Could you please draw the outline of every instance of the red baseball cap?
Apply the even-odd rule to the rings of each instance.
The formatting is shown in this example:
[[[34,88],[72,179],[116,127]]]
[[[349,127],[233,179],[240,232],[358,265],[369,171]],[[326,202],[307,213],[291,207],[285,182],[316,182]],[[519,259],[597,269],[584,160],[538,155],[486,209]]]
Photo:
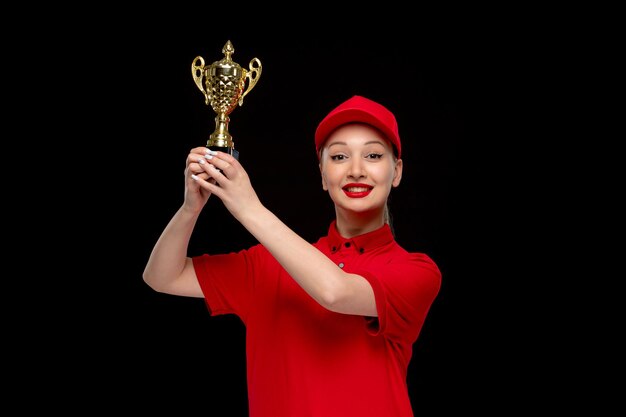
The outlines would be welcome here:
[[[335,108],[321,121],[316,130],[315,135],[315,143],[318,154],[321,147],[331,133],[337,128],[345,124],[353,122],[360,122],[368,124],[379,129],[394,146],[397,153],[396,157],[400,158],[401,154],[401,145],[396,118],[392,112],[380,104],[364,97],[355,95]]]

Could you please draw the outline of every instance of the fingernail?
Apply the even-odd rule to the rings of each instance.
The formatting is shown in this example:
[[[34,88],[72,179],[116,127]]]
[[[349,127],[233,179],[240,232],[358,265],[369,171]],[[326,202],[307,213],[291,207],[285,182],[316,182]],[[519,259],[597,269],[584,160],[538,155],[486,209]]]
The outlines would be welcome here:
[[[197,175],[193,174],[192,173],[191,178],[196,181],[198,180],[198,179]]]
[[[205,164],[206,162],[207,161],[203,158],[199,158],[198,161],[199,164]]]

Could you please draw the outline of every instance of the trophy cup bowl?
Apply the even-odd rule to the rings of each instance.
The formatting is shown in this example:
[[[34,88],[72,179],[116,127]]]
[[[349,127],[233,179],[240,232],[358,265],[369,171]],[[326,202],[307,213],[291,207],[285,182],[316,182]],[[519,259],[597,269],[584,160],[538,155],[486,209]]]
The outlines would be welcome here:
[[[228,130],[230,119],[229,115],[238,105],[242,106],[244,98],[255,86],[261,74],[262,66],[259,58],[253,58],[249,64],[249,69],[245,69],[232,60],[231,56],[234,52],[234,47],[229,39],[222,49],[224,58],[207,66],[203,58],[199,55],[193,60],[191,68],[194,81],[205,97],[205,104],[209,105],[217,115],[215,119],[215,129],[209,138],[206,145],[209,149],[226,152],[238,159],[240,154],[235,148],[233,139]]]

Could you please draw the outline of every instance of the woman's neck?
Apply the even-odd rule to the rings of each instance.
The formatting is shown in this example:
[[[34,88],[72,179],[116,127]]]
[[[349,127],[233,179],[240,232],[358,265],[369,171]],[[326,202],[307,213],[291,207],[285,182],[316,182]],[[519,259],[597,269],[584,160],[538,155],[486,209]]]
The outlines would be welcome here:
[[[349,238],[367,233],[378,229],[384,225],[384,216],[382,212],[378,214],[372,215],[372,213],[356,215],[353,213],[342,213],[338,210],[336,210],[336,223],[337,229],[340,235],[346,238]]]

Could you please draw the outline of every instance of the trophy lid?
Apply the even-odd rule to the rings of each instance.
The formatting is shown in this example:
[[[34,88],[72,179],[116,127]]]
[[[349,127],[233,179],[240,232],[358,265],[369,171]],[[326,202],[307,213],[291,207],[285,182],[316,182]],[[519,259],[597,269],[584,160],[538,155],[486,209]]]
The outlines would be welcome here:
[[[218,72],[225,75],[239,75],[241,72],[241,66],[232,60],[231,55],[235,52],[233,45],[229,39],[222,49],[222,53],[225,55],[223,59],[213,62],[210,67],[214,70],[219,68]]]

